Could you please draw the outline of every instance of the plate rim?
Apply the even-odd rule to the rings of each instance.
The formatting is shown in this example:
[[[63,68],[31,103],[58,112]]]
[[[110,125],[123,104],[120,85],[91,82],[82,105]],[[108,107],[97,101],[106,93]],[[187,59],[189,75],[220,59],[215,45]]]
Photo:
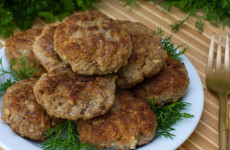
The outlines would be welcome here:
[[[186,69],[187,69],[190,80],[189,88],[186,94],[182,99],[183,102],[183,99],[188,95],[189,89],[190,91],[193,84],[195,82],[198,84],[198,90],[200,98],[199,100],[202,100],[198,103],[200,104],[199,109],[199,113],[195,115],[195,117],[189,121],[187,118],[188,122],[189,122],[193,121],[193,125],[191,129],[184,135],[184,138],[180,139],[178,143],[179,136],[174,137],[174,140],[161,138],[154,138],[154,140],[150,143],[139,148],[136,149],[141,150],[151,150],[152,148],[153,142],[159,142],[159,139],[166,141],[167,143],[171,143],[174,142],[174,145],[172,146],[169,144],[171,147],[167,147],[168,144],[167,145],[163,144],[160,146],[164,146],[160,149],[163,150],[176,149],[186,141],[196,128],[199,122],[202,115],[204,104],[204,95],[203,86],[199,75],[196,69],[193,65],[185,55],[181,55],[182,61],[185,65]],[[1,131],[0,138],[0,146],[6,150],[12,150],[16,148],[19,150],[26,148],[32,150],[41,150],[40,146],[39,148],[39,143],[35,143],[19,136],[16,133],[12,132],[8,125],[5,123],[0,119],[0,131],[2,127],[5,131]],[[15,144],[5,144],[8,143],[3,141],[2,139],[5,132],[10,132],[11,140]],[[3,59],[7,60],[4,54],[5,47],[4,47],[0,49],[0,57],[3,57]],[[183,119],[183,120],[179,122],[179,125],[185,121],[187,119]],[[23,148],[18,146],[17,144],[24,145]],[[192,80],[190,79],[194,79],[195,77],[196,81],[190,81]],[[177,123],[173,125],[173,127],[178,125],[178,123]],[[1,100],[2,96],[0,96],[0,103],[1,105]],[[177,143],[175,145],[175,140],[176,138]],[[1,111],[0,114],[1,116]]]

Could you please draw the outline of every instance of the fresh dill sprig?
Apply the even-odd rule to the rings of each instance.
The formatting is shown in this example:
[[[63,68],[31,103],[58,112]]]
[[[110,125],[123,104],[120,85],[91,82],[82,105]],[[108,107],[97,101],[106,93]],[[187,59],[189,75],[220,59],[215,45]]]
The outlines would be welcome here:
[[[223,28],[226,26],[230,27],[230,10],[229,12],[230,1],[228,0],[222,0],[217,2],[216,0],[166,0],[145,0],[147,1],[151,1],[155,3],[157,1],[162,7],[168,11],[170,11],[172,7],[176,7],[178,8],[189,16],[187,18],[178,22],[171,26],[174,31],[178,30],[182,27],[183,23],[187,21],[190,16],[193,16],[196,20],[195,26],[198,30],[198,32],[202,33],[204,29],[204,25],[203,20],[205,19],[212,23],[215,26],[222,24]],[[128,4],[133,6],[136,2],[136,0],[125,0],[127,5]],[[203,15],[198,15],[200,14],[196,12],[203,12]]]
[[[197,17],[196,24],[195,25],[198,30],[199,33],[202,33],[204,30],[204,24],[201,18],[202,17],[197,16],[196,19]]]
[[[199,16],[198,15],[194,13],[190,13],[184,20],[181,20],[176,23],[170,24],[171,28],[172,31],[177,32],[188,19],[192,16],[194,16],[196,19],[195,27],[196,27],[199,33],[202,33],[204,29],[204,25],[203,20],[202,22],[203,17]]]
[[[191,16],[192,15],[188,15],[184,20],[181,20],[176,23],[170,24],[171,28],[172,31],[177,32],[182,26]]]
[[[159,27],[156,31],[156,34],[161,37],[165,36],[164,35],[164,34],[163,30]]]
[[[130,6],[130,12],[136,3],[136,0],[126,0],[125,4],[123,5],[126,6]],[[124,1],[125,0],[123,0],[123,1]]]
[[[191,119],[195,116],[188,113],[182,112],[181,111],[185,110],[189,105],[190,107],[190,103],[184,102],[180,102],[182,101],[172,103],[165,105],[156,105],[156,100],[148,99],[146,99],[147,101],[150,105],[152,110],[155,114],[157,118],[158,127],[157,130],[157,135],[160,137],[171,138],[172,140],[175,135],[170,132],[176,129],[172,128],[172,125],[181,120],[185,118]]]
[[[11,85],[15,84],[15,81],[10,80],[12,79],[7,79],[5,82],[0,84],[0,92],[2,92],[6,91],[8,87],[13,86]]]
[[[172,44],[171,39],[172,39],[172,35],[170,36],[169,36],[163,39],[161,42],[163,45],[164,50],[166,50],[169,55],[174,59],[180,60],[181,62],[181,58],[180,56],[186,52],[187,48],[187,47],[183,49],[180,51],[178,51],[179,48],[185,45],[180,45],[176,47]]]
[[[51,137],[46,140],[42,143],[42,149],[45,150],[95,150],[96,148],[88,144],[84,144],[79,140],[78,135],[76,129],[76,125],[70,121],[68,120],[65,121],[54,128],[52,128],[47,131],[47,135],[51,135]]]
[[[188,47],[184,48],[180,51],[177,50],[183,46],[185,45],[180,45],[176,47],[174,45],[171,41],[172,37],[172,36],[173,35],[169,36],[165,38],[163,38],[161,42],[163,46],[163,49],[167,51],[168,55],[169,55],[174,59],[180,60],[181,62],[181,58],[180,56],[185,53]],[[157,35],[161,37],[165,34],[164,33],[162,29],[160,28],[159,27],[156,31]]]
[[[7,74],[8,75],[10,76],[6,81],[1,83],[0,86],[0,91],[6,91],[8,87],[9,87],[18,81],[24,79],[32,77],[39,69],[36,68],[36,63],[34,62],[32,66],[29,63],[29,61],[27,57],[25,56],[20,57],[22,58],[12,58],[10,62],[10,70],[8,71],[3,67],[2,56],[0,59],[0,77],[1,77]]]

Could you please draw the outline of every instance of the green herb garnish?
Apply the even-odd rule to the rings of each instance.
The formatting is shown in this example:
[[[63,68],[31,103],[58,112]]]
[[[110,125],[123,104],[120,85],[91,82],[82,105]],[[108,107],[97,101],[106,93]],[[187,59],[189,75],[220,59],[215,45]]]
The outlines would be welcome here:
[[[95,150],[95,147],[92,146],[88,144],[84,144],[79,140],[78,135],[76,129],[76,125],[74,125],[71,121],[67,120],[62,123],[58,125],[54,128],[52,128],[47,131],[47,135],[51,135],[51,137],[43,142],[41,147],[45,150]],[[30,67],[29,62],[26,56],[24,56],[20,58],[15,58],[11,59],[10,67],[10,71],[5,70],[2,63],[2,58],[0,58],[0,77],[7,74],[9,77],[6,81],[0,84],[0,92],[3,92],[7,90],[10,86],[23,79],[32,77],[38,70],[35,63],[31,66]]]
[[[5,91],[11,86],[16,83],[15,82],[15,81],[10,80],[12,79],[7,79],[5,82],[0,84],[0,92],[4,92]]]
[[[172,128],[172,125],[181,120],[185,118],[191,119],[195,116],[188,113],[180,112],[186,109],[190,104],[191,103],[184,102],[180,102],[182,101],[172,103],[165,105],[156,105],[156,100],[148,99],[146,99],[147,101],[150,105],[152,110],[155,114],[157,118],[158,127],[157,130],[157,135],[161,137],[169,138],[173,139],[174,134],[173,134],[170,132],[176,129]]]
[[[31,28],[36,17],[39,17],[47,21],[52,22],[56,21],[57,17],[60,20],[74,12],[76,10],[82,10],[86,11],[91,5],[99,1],[100,0],[41,0],[37,1],[31,0],[24,1],[20,0],[6,1],[8,0],[0,0],[0,35],[2,35],[6,38],[13,34],[13,31],[17,28],[24,30]],[[201,1],[193,0],[164,0],[159,2],[163,7],[170,11],[173,6],[177,7],[184,12],[188,14],[188,17],[176,23],[172,24],[172,30],[176,31],[192,16],[196,18],[196,22],[195,25],[199,32],[203,32],[203,25],[204,27],[203,19],[209,20],[213,25],[217,26],[221,23],[225,27],[226,25],[230,27],[230,13],[229,9],[230,1],[228,0],[224,0],[216,2],[216,0],[199,0]],[[135,4],[137,0],[122,0],[125,1],[125,5],[131,5],[131,9]],[[199,10],[204,12],[204,16],[197,15]],[[154,2],[157,0],[145,0]]]
[[[126,6],[130,5],[130,12],[136,3],[136,0],[126,0],[125,4],[123,5]]]
[[[0,91],[2,92],[7,90],[10,86],[14,84],[18,81],[24,79],[32,77],[39,69],[36,68],[36,63],[34,62],[32,66],[29,63],[29,61],[26,56],[22,56],[21,58],[12,58],[10,62],[10,70],[8,71],[4,69],[2,62],[2,56],[0,59],[0,77],[6,75],[6,74],[10,76],[9,77],[6,81],[1,83],[0,86]]]
[[[47,21],[52,22],[56,21],[57,17],[60,20],[74,12],[76,10],[82,10],[86,11],[92,4],[99,1],[100,0],[25,0],[27,1],[19,0],[1,0],[0,3],[0,35],[2,35],[6,38],[13,34],[13,30],[17,28],[24,30],[31,28],[33,25],[34,20],[37,16]]]
[[[222,0],[218,1],[214,0],[160,0],[162,1],[156,0],[145,0],[148,1],[157,2],[164,8],[169,11],[170,11],[172,7],[176,7],[183,11],[184,13],[188,14],[188,17],[183,20],[178,21],[178,22],[171,25],[172,26],[172,30],[176,31],[180,29],[185,22],[192,16],[196,18],[196,21],[195,26],[198,30],[199,33],[203,32],[204,28],[203,30],[204,25],[203,20],[205,19],[209,21],[214,25],[217,26],[222,23],[223,28],[226,26],[230,27],[230,10],[229,12],[230,1],[228,0]],[[136,0],[122,0],[125,1],[126,5],[131,5],[131,10],[132,8],[136,2]],[[196,12],[200,12],[200,11],[204,13],[204,17],[203,15],[200,15]]]
[[[47,135],[51,135],[51,137],[46,140],[42,143],[42,149],[45,150],[91,150],[96,148],[88,144],[84,144],[79,140],[78,135],[76,129],[76,125],[70,121],[68,120],[67,120],[65,121],[54,128],[52,128],[47,131]]]
[[[168,55],[169,55],[174,59],[180,60],[181,62],[181,55],[185,53],[187,49],[187,47],[182,49],[183,50],[179,51],[177,50],[183,46],[185,45],[180,45],[176,47],[174,45],[171,41],[172,37],[172,36],[173,35],[169,36],[165,38],[163,38],[161,42],[163,46],[163,49],[167,51]],[[158,28],[156,32],[158,36],[162,37],[164,34],[163,30],[160,28]]]
[[[185,22],[189,19],[191,15],[187,16],[184,20],[181,20],[176,23],[169,25],[173,28],[170,29],[175,32],[177,32]]]
[[[181,60],[181,57],[180,56],[186,52],[187,48],[187,47],[180,51],[178,51],[179,48],[183,46],[184,45],[180,45],[176,47],[171,43],[172,36],[168,36],[170,37],[167,37],[161,41],[163,45],[164,50],[166,50],[169,55],[174,59]]]

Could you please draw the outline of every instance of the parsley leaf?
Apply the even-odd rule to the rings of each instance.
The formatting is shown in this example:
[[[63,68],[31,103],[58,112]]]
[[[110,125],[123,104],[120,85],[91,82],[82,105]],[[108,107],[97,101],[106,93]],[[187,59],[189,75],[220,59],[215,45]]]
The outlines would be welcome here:
[[[13,29],[14,31],[15,27],[14,23],[12,23],[13,19],[13,15],[12,12],[9,11],[4,9],[3,6],[3,4],[0,4],[0,35],[4,35],[2,36],[7,37],[12,34],[13,34]]]
[[[56,19],[53,13],[52,12],[44,11],[45,12],[40,12],[39,11],[38,16],[43,18],[47,21],[49,22],[53,22],[57,20]]]
[[[76,10],[82,10],[86,11],[91,5],[99,1],[100,0],[41,0],[37,1],[33,0],[25,0],[27,1],[19,0],[1,0],[0,3],[0,35],[2,35],[6,38],[13,34],[13,30],[17,27],[21,30],[26,30],[32,27],[34,21],[36,17],[39,17],[49,22],[55,22],[57,17],[60,20],[74,12]]]

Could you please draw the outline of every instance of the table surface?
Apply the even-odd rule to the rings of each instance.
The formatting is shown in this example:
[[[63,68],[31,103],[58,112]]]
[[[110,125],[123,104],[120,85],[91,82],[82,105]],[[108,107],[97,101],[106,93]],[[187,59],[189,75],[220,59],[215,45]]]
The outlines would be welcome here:
[[[193,133],[178,149],[185,150],[217,150],[219,146],[218,145],[218,108],[219,104],[218,98],[210,93],[207,89],[205,83],[205,79],[206,69],[210,40],[212,33],[216,33],[216,35],[220,33],[222,34],[222,43],[224,46],[225,37],[226,33],[230,33],[230,29],[228,27],[224,29],[221,27],[213,27],[210,23],[205,21],[204,30],[202,34],[198,33],[195,27],[196,20],[194,18],[190,18],[183,26],[182,29],[175,33],[171,31],[170,24],[182,19],[185,19],[187,15],[183,13],[179,10],[177,8],[173,8],[170,12],[164,10],[158,5],[154,5],[152,2],[138,1],[136,6],[130,12],[128,7],[123,7],[123,3],[119,1],[111,0],[102,0],[91,8],[96,9],[102,12],[108,16],[115,19],[128,20],[133,21],[140,22],[144,24],[150,28],[155,30],[160,27],[164,30],[165,36],[174,35],[172,40],[175,45],[187,44],[189,47],[185,55],[192,63],[195,67],[200,76],[203,85],[204,91],[204,108],[202,116],[200,121],[197,127]],[[34,27],[44,26],[46,23],[36,18]],[[4,46],[5,40],[3,37],[0,37],[0,48]],[[230,108],[230,102],[228,99],[228,105]],[[216,44],[217,44],[217,35],[215,40]]]

